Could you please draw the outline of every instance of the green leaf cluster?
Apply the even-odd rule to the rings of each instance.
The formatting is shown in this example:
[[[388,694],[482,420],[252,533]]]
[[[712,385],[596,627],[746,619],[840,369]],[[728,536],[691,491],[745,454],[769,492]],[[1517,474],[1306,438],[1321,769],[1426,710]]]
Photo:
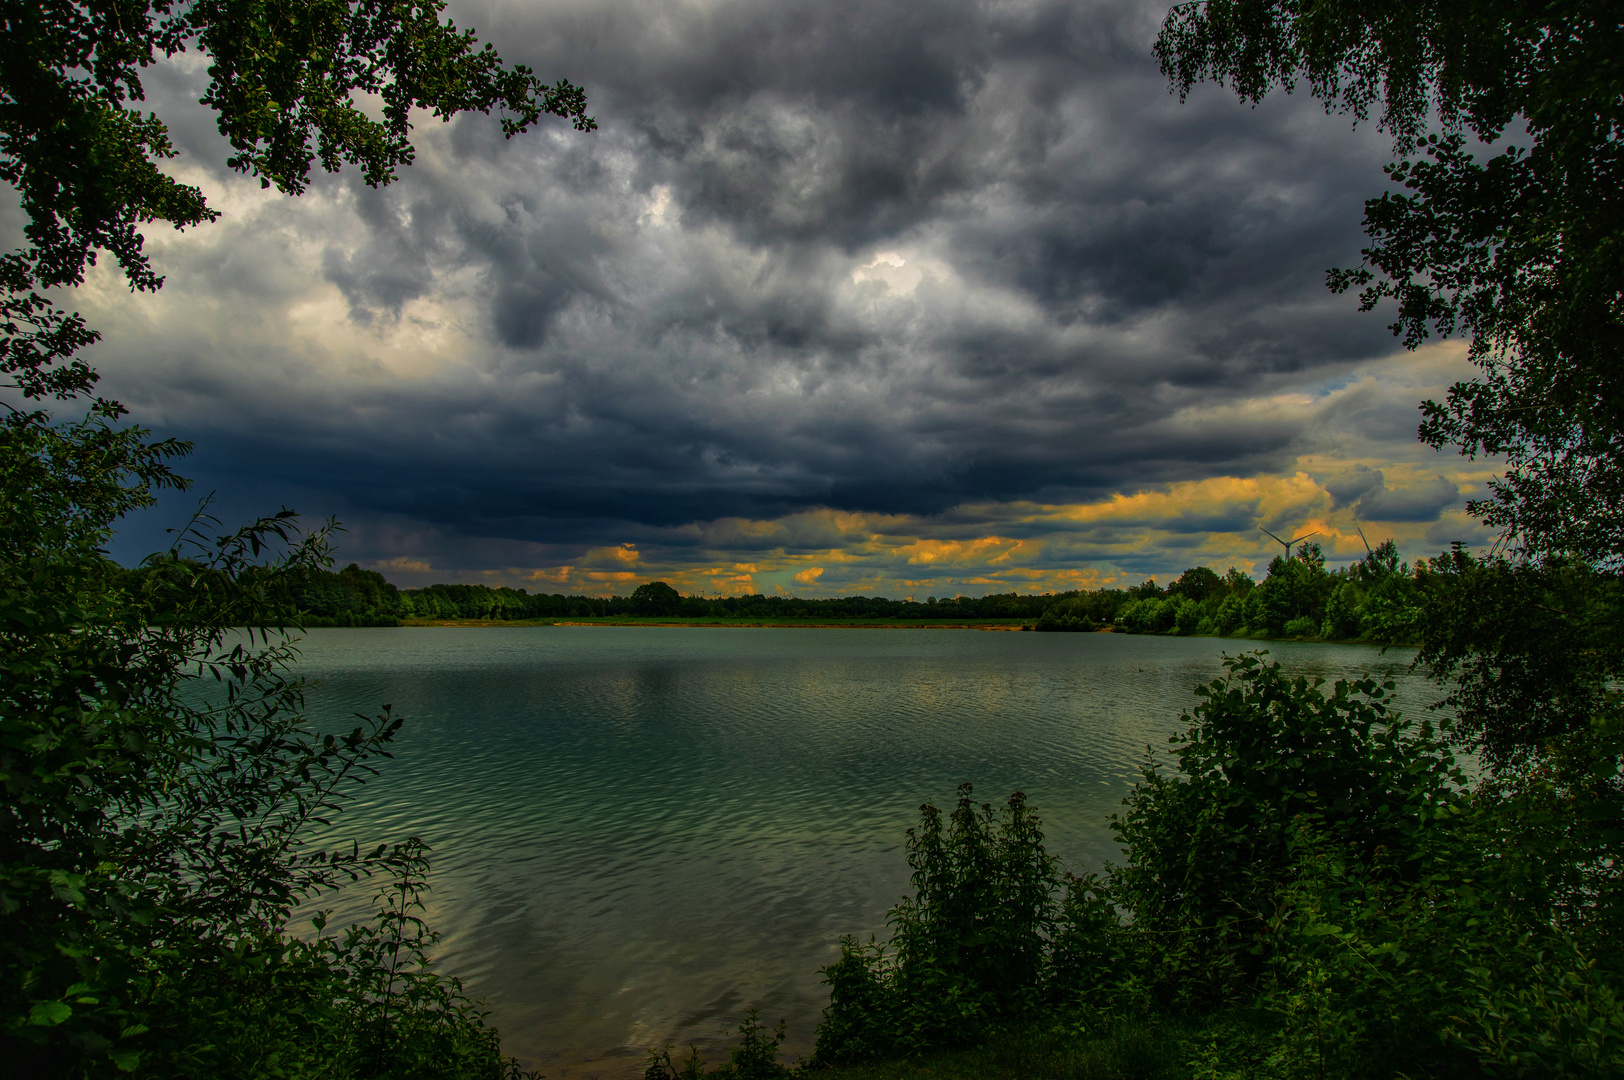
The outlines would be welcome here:
[[[1624,1065],[1624,1007],[1613,990],[1621,973],[1620,783],[1618,774],[1571,769],[1553,758],[1472,784],[1454,760],[1445,732],[1405,720],[1387,706],[1391,684],[1291,680],[1259,654],[1228,660],[1228,675],[1208,685],[1166,760],[1151,759],[1113,824],[1124,858],[1097,874],[1059,876],[1024,801],[1015,798],[1002,818],[961,798],[957,828],[941,829],[930,805],[909,846],[916,893],[893,912],[890,944],[844,942],[840,960],[824,971],[832,994],[819,1035],[817,1058],[835,1065],[998,1041],[1000,1031],[1106,1032],[1123,1028],[1177,1030],[1192,1075],[1218,1077],[1567,1076],[1616,1074]]]
[[[831,988],[831,1001],[818,1032],[817,1058],[835,1064],[977,1043],[996,1026],[1032,1016],[1041,1001],[1060,881],[1055,859],[1044,850],[1041,822],[1016,791],[1001,812],[975,801],[969,784],[960,787],[956,807],[946,814],[929,802],[922,805],[920,826],[908,830],[906,848],[914,889],[887,917],[894,934],[889,946],[843,939],[840,960],[823,972]]]
[[[669,1044],[650,1052],[649,1061],[644,1073],[644,1080],[698,1080],[708,1077],[718,1080],[784,1080],[793,1071],[778,1059],[787,1031],[787,1022],[782,1019],[771,1031],[759,1021],[759,1009],[751,1008],[738,1028],[739,1040],[730,1048],[728,1061],[708,1070],[695,1045],[690,1044],[688,1056],[679,1064],[673,1060]]]
[[[405,3],[400,0],[205,0],[177,5],[169,0],[52,1],[17,6],[0,25],[0,177],[17,189],[28,219],[23,267],[43,287],[79,283],[99,248],[111,252],[135,289],[155,289],[161,284],[142,248],[140,225],[160,220],[181,228],[216,219],[200,190],[169,177],[159,163],[175,155],[160,117],[139,111],[145,71],[165,58],[196,50],[209,58],[208,84],[203,97],[232,148],[229,166],[292,195],[303,191],[314,163],[331,172],[353,163],[371,186],[386,184],[414,157],[409,137],[413,109],[445,119],[463,111],[501,112],[504,134],[520,134],[546,114],[568,117],[580,131],[593,128],[581,89],[563,80],[549,87],[524,66],[509,67],[471,34],[441,20],[444,2]],[[382,119],[367,114],[367,100],[377,99]]]
[[[1309,542],[1290,558],[1274,557],[1261,583],[1233,568],[1221,577],[1207,567],[1190,568],[1163,591],[1152,578],[1129,592],[1105,589],[1068,595],[1047,608],[1034,630],[1091,630],[1105,624],[1127,633],[1372,641],[1383,644],[1416,640],[1420,610],[1430,583],[1427,560],[1413,568],[1401,561],[1393,540],[1386,540],[1349,567],[1327,571],[1322,548]]]
[[[1624,307],[1624,64],[1624,23],[1604,0],[1441,0],[1336,4],[1291,0],[1195,0],[1170,11],[1154,50],[1181,97],[1200,81],[1217,81],[1254,103],[1276,85],[1290,91],[1301,78],[1326,107],[1364,121],[1375,106],[1402,159],[1387,170],[1395,189],[1366,203],[1365,225],[1372,242],[1358,267],[1330,272],[1333,290],[1357,289],[1365,311],[1391,299],[1398,308],[1392,329],[1411,349],[1433,334],[1465,333],[1480,376],[1452,386],[1443,402],[1426,402],[1421,436],[1433,446],[1504,457],[1507,470],[1470,509],[1532,554],[1565,554],[1610,567],[1624,558]]]
[[[216,533],[202,516],[180,536],[159,573],[131,576],[104,553],[117,518],[184,484],[169,465],[187,447],[120,424],[118,407],[97,402],[83,420],[62,424],[39,410],[0,417],[0,748],[0,916],[0,1055],[23,1076],[495,1076],[503,1070],[495,1035],[458,985],[429,969],[431,935],[418,917],[428,855],[422,842],[326,848],[309,839],[375,771],[401,721],[387,709],[344,732],[317,731],[303,715],[304,683],[289,673],[292,642],[282,634],[233,627],[297,618],[285,588],[328,559],[330,528],[303,535],[287,511],[232,532]],[[338,935],[293,933],[292,913],[333,889],[369,878],[387,882],[376,919]]]

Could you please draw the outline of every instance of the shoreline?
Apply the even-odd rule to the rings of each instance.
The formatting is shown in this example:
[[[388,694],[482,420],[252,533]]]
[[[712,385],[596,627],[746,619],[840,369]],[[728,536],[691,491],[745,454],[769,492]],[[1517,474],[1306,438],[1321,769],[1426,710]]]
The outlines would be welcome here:
[[[316,629],[415,628],[530,628],[560,626],[621,628],[632,627],[665,628],[786,629],[963,630],[990,632],[1032,631],[1031,620],[925,621],[853,620],[849,621],[813,620],[803,621],[746,619],[729,620],[709,619],[642,619],[609,616],[603,619],[541,619],[519,620],[478,619],[404,619],[395,627],[311,627]],[[1385,648],[1417,648],[1414,642],[1384,642],[1355,639],[1295,638],[1240,635],[1202,634],[1130,634],[1107,625],[1091,631],[1071,631],[1067,633],[1120,634],[1124,636],[1205,638],[1263,645],[1281,642],[1326,645],[1351,645]]]
[[[538,627],[547,626],[602,627],[704,628],[865,629],[948,629],[1002,632],[1026,630],[1023,620],[997,621],[853,621],[725,620],[688,620],[672,619],[654,620],[607,618],[599,620],[579,619],[495,620],[464,619],[450,620],[402,619],[401,628],[445,627],[466,628]]]

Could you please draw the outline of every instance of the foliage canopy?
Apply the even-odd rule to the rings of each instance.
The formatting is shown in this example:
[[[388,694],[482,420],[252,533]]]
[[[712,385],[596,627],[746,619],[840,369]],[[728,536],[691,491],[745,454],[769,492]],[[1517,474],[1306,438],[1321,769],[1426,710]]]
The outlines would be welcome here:
[[[119,408],[98,402],[81,422],[61,424],[42,411],[10,411],[0,423],[0,696],[0,911],[7,927],[0,953],[0,1052],[19,1075],[70,1077],[127,1073],[138,1076],[303,1075],[494,1076],[503,1071],[494,1034],[455,982],[428,970],[426,951],[433,939],[418,917],[427,854],[423,843],[323,848],[309,837],[373,771],[401,722],[386,709],[346,731],[317,731],[303,714],[304,683],[286,673],[292,648],[280,633],[233,631],[232,627],[296,610],[275,604],[277,578],[300,575],[328,559],[328,528],[301,537],[290,511],[217,536],[199,524],[181,537],[163,573],[132,578],[103,551],[119,515],[151,504],[158,491],[185,486],[169,464],[188,447],[118,423]],[[294,908],[336,886],[375,874],[383,881],[377,918],[334,936],[318,915],[314,937],[287,931]]]
[[[1624,31],[1614,6],[1601,0],[1451,0],[1333,4],[1286,0],[1199,0],[1173,8],[1156,43],[1156,56],[1181,97],[1202,80],[1216,80],[1254,103],[1276,85],[1290,91],[1300,78],[1328,108],[1364,121],[1375,108],[1404,160],[1387,169],[1396,190],[1366,203],[1365,225],[1372,242],[1360,267],[1330,272],[1334,290],[1358,289],[1366,311],[1388,298],[1399,305],[1392,329],[1413,349],[1432,333],[1465,333],[1482,376],[1453,386],[1444,402],[1426,402],[1421,436],[1434,446],[1506,457],[1507,474],[1473,510],[1532,553],[1563,553],[1614,566],[1624,560],[1624,249]],[[1467,149],[1466,131],[1485,147],[1485,160]]]
[[[401,723],[387,708],[346,732],[318,731],[308,721],[287,638],[232,627],[297,624],[296,588],[330,561],[330,526],[304,535],[290,510],[217,535],[202,517],[144,574],[125,572],[104,551],[118,518],[187,483],[170,466],[191,447],[119,423],[122,407],[96,399],[78,422],[7,404],[0,418],[0,916],[0,1056],[19,1075],[496,1077],[513,1073],[475,1002],[427,966],[434,937],[420,918],[428,849],[420,840],[322,850],[309,837],[372,771]],[[117,0],[10,4],[0,26],[0,177],[17,189],[27,219],[25,249],[0,256],[0,369],[27,398],[88,396],[97,375],[75,354],[99,335],[40,293],[80,283],[101,249],[111,253],[134,290],[162,285],[142,250],[141,225],[161,221],[182,229],[215,218],[199,190],[168,177],[159,164],[173,153],[163,121],[139,110],[146,68],[190,50],[209,57],[207,104],[234,151],[227,164],[293,195],[305,189],[312,166],[358,165],[368,184],[387,184],[412,157],[409,133],[413,109],[447,118],[461,111],[500,112],[510,137],[551,112],[589,131],[582,90],[565,81],[549,86],[440,19],[443,3]],[[289,932],[293,911],[336,885],[378,876],[377,916],[334,936],[319,913],[311,935]]]
[[[314,161],[330,172],[353,163],[370,185],[387,184],[414,155],[408,136],[414,108],[447,120],[459,112],[501,110],[504,134],[523,133],[545,113],[571,118],[578,130],[592,129],[582,90],[565,80],[546,86],[525,66],[506,67],[489,45],[441,20],[442,0],[320,0],[313,2],[199,0],[178,5],[167,0],[53,1],[15,6],[0,28],[0,177],[17,187],[28,219],[29,261],[42,286],[78,283],[98,247],[112,252],[135,288],[152,289],[161,283],[142,252],[138,226],[154,220],[187,227],[216,217],[199,190],[165,175],[158,162],[174,154],[162,119],[135,106],[144,99],[143,72],[160,60],[195,50],[209,58],[209,82],[201,102],[212,108],[234,154],[226,164],[292,195],[304,191]],[[367,98],[380,102],[381,120],[367,114]]]
[[[207,56],[209,82],[202,98],[232,148],[229,166],[292,195],[305,190],[314,163],[331,172],[355,164],[369,185],[388,184],[414,156],[409,136],[417,109],[446,120],[465,111],[500,112],[505,135],[521,134],[546,114],[569,118],[578,130],[594,129],[582,89],[563,79],[548,86],[524,65],[507,66],[490,46],[441,19],[443,0],[408,3],[397,0],[194,0],[47,0],[9,6],[0,26],[0,178],[17,189],[26,218],[26,249],[0,256],[0,373],[12,376],[27,397],[70,397],[89,392],[96,375],[73,354],[99,337],[79,316],[55,308],[39,290],[80,283],[101,249],[111,253],[134,290],[156,290],[162,282],[143,250],[140,226],[159,221],[182,229],[217,218],[198,188],[175,180],[159,166],[175,153],[162,118],[141,108],[144,73],[153,65],[189,52]]]

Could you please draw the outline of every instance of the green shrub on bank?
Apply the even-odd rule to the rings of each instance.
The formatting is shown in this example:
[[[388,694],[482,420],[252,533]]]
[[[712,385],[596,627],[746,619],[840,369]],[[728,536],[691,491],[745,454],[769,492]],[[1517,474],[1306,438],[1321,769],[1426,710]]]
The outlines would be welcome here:
[[[840,959],[824,972],[831,989],[831,1002],[818,1035],[817,1059],[834,1064],[974,1044],[996,1025],[1030,1017],[1040,1003],[1059,880],[1054,859],[1043,850],[1041,824],[1017,791],[1002,812],[974,802],[969,784],[960,788],[956,807],[947,815],[928,802],[921,807],[921,825],[908,831],[906,848],[915,894],[894,908],[887,918],[895,933],[890,947],[843,938]]]
[[[1311,638],[1319,636],[1320,626],[1312,616],[1303,616],[1289,620],[1280,631],[1280,636],[1288,638]]]
[[[1414,641],[1419,636],[1424,598],[1435,589],[1451,554],[1418,562],[1414,569],[1400,561],[1396,547],[1390,539],[1347,568],[1326,570],[1324,553],[1316,543],[1305,544],[1291,558],[1274,557],[1260,583],[1232,568],[1223,577],[1204,567],[1191,568],[1164,589],[1152,578],[1130,590],[1101,590],[1054,602],[1039,620],[1039,629],[1082,629],[1063,624],[1070,612],[1083,609],[1111,611],[1101,620],[1124,632],[1146,634],[1202,634],[1262,638],[1362,640],[1385,644]]]
[[[1125,859],[1095,875],[1058,877],[1036,818],[1018,794],[1001,815],[973,804],[965,788],[945,830],[929,803],[908,844],[916,894],[892,912],[890,943],[844,942],[840,959],[824,971],[832,995],[818,1034],[817,1061],[840,1066],[982,1044],[1003,1032],[1174,1024],[1191,1033],[1184,1060],[1196,1075],[1215,1077],[1569,1076],[1624,1072],[1624,1012],[1615,990],[1620,973],[1618,778],[1553,766],[1468,787],[1439,732],[1389,712],[1386,687],[1367,680],[1324,685],[1286,678],[1277,666],[1250,655],[1228,661],[1229,675],[1208,685],[1168,763],[1150,761],[1113,825]],[[1585,752],[1591,762],[1617,756],[1616,732]],[[1598,824],[1577,830],[1574,807]]]

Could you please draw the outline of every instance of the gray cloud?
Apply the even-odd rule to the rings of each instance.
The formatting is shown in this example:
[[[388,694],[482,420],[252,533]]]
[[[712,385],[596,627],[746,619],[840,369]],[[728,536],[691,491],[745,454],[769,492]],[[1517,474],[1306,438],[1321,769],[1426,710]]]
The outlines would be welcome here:
[[[1385,490],[1385,480],[1382,472],[1363,465],[1357,465],[1347,473],[1324,481],[1324,487],[1332,498],[1332,510],[1341,509],[1359,502],[1369,494]]]
[[[1459,502],[1459,486],[1441,475],[1406,488],[1394,489],[1387,486],[1383,472],[1358,464],[1350,471],[1325,482],[1324,487],[1332,497],[1332,509],[1352,506],[1356,519],[1372,522],[1399,523],[1437,521],[1442,511]]]
[[[653,0],[612,0],[594,5],[464,4],[452,13],[517,61],[585,83],[603,130],[586,137],[555,128],[507,142],[481,117],[423,129],[418,163],[387,191],[367,190],[350,174],[318,182],[303,200],[235,207],[222,224],[156,247],[176,320],[145,322],[114,307],[99,361],[142,419],[201,442],[197,471],[241,488],[327,492],[316,504],[419,525],[436,536],[573,546],[726,516],[769,517],[815,506],[888,513],[938,513],[968,501],[1084,499],[1181,480],[1280,469],[1312,434],[1310,416],[1189,418],[1392,350],[1383,322],[1324,292],[1323,269],[1358,259],[1360,202],[1379,188],[1386,147],[1374,133],[1351,133],[1299,95],[1247,109],[1215,90],[1178,105],[1149,58],[1160,5],[826,0],[790,5],[758,0],[676,7]],[[195,108],[197,71],[167,70],[151,86],[189,165],[222,182],[218,137]],[[1447,481],[1392,493],[1377,474],[1331,492],[1364,520],[1431,521],[1457,494]],[[326,294],[339,302],[349,329],[302,330]],[[1185,521],[1180,532],[1248,530],[1251,518]],[[396,374],[418,350],[439,359]]]
[[[1374,490],[1360,499],[1356,507],[1356,516],[1362,520],[1382,522],[1424,522],[1437,520],[1442,511],[1457,501],[1459,494],[1459,486],[1438,474],[1433,480],[1420,483],[1408,488]]]
[[[1439,520],[1426,531],[1424,539],[1437,550],[1441,550],[1456,542],[1461,542],[1482,552],[1498,539],[1498,533],[1476,521],[1459,515]]]

